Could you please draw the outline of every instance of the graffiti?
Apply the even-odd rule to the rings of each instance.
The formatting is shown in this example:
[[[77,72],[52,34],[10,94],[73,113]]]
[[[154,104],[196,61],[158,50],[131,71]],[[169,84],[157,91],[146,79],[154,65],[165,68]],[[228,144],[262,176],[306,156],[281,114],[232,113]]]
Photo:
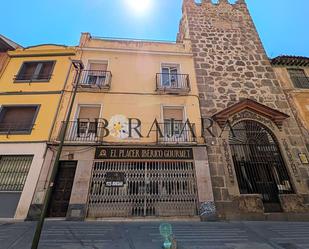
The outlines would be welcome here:
[[[209,201],[202,203],[200,207],[200,216],[204,216],[208,217],[215,216],[216,214],[216,207],[214,201]]]

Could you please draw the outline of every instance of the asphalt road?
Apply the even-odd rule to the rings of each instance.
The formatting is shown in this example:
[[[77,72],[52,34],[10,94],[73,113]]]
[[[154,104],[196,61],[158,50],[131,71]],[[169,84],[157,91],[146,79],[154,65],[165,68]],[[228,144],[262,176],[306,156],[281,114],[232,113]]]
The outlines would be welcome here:
[[[204,222],[182,221],[180,222],[171,222],[173,229],[174,237],[177,241],[178,249],[309,249],[309,222],[290,222]],[[163,240],[159,233],[159,229],[160,222],[78,222],[54,221],[46,221],[39,246],[40,249],[133,249],[161,249]],[[0,249],[30,249],[35,226],[35,222],[22,222],[20,223],[0,223]]]

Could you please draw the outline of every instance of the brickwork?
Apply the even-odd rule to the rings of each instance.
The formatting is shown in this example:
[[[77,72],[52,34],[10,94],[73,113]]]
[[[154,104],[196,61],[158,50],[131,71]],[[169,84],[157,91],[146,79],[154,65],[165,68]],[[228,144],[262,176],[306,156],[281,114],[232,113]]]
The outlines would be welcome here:
[[[306,153],[305,145],[299,128],[294,118],[288,102],[282,90],[267,56],[246,5],[243,0],[238,0],[235,4],[231,4],[226,0],[220,0],[218,4],[214,4],[209,0],[197,4],[192,0],[184,0],[183,7],[183,15],[180,25],[178,37],[179,43],[189,39],[192,44],[192,50],[194,57],[202,117],[210,117],[216,113],[236,103],[245,98],[249,98],[267,106],[285,113],[291,116],[284,122],[282,130],[276,128],[272,129],[277,137],[290,173],[296,192],[308,195],[308,166],[301,164],[297,154],[301,152]],[[235,175],[229,166],[231,161],[226,140],[212,137],[206,135],[208,150],[210,169],[215,201],[220,215],[224,216],[228,210],[227,206],[231,206],[231,212],[233,212],[233,205],[228,205],[239,195]],[[215,127],[214,133],[219,134],[219,128]]]

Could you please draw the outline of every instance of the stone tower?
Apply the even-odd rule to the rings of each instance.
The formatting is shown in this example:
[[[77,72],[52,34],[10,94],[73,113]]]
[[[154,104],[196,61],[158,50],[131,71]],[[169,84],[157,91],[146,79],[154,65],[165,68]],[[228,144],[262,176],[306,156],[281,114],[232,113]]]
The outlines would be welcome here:
[[[212,130],[215,137],[208,132],[204,134],[207,147],[210,170],[217,213],[220,218],[264,217],[270,206],[266,207],[265,197],[268,193],[245,192],[241,188],[240,178],[245,179],[245,186],[251,185],[247,176],[238,177],[246,171],[245,166],[239,166],[239,172],[237,173],[235,162],[237,155],[233,154],[230,143],[231,135],[230,129],[225,129],[227,122],[233,126],[242,121],[253,121],[259,123],[273,134],[278,145],[287,174],[290,179],[291,191],[286,191],[288,187],[278,187],[287,184],[285,180],[270,173],[275,183],[274,188],[281,188],[278,193],[278,202],[282,213],[307,212],[309,180],[308,173],[308,167],[300,157],[308,157],[306,148],[300,130],[269,61],[244,0],[239,0],[234,4],[229,3],[228,0],[220,0],[216,5],[210,0],[202,0],[201,4],[191,0],[183,0],[183,13],[177,38],[178,42],[191,41],[195,65],[202,117],[212,117],[216,122]],[[264,153],[265,161],[270,161]]]

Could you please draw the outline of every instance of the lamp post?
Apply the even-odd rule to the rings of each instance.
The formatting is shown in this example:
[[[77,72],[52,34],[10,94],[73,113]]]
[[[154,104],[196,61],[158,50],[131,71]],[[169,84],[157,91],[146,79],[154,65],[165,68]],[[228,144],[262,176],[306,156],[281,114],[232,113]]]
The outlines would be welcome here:
[[[82,61],[76,60],[72,60],[72,64],[76,71],[75,79],[73,86],[74,87],[71,101],[69,104],[69,108],[63,128],[60,133],[60,141],[55,160],[53,165],[49,182],[44,200],[41,214],[39,220],[37,224],[36,229],[32,243],[31,249],[37,249],[39,242],[45,218],[50,201],[50,198],[53,190],[54,184],[55,179],[58,171],[59,166],[59,162],[63,147],[66,133],[70,119],[78,87],[78,84],[80,80],[82,71],[84,67]]]

